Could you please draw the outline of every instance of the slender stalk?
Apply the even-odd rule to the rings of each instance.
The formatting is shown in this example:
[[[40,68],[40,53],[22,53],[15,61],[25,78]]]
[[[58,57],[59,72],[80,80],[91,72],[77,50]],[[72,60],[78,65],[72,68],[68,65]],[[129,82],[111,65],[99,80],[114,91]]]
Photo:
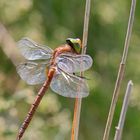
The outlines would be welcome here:
[[[17,65],[18,64],[20,60],[22,60],[21,54],[20,56],[18,50],[15,46],[16,46],[16,43],[8,31],[4,25],[0,22],[0,46],[7,57],[11,60],[14,65]]]
[[[132,91],[133,84],[131,80],[130,80],[127,85],[127,87],[124,99],[122,108],[119,121],[117,128],[116,126],[116,131],[115,135],[114,140],[121,140],[122,133],[125,119],[126,114],[129,102],[130,95]]]
[[[78,140],[79,124],[80,120],[81,106],[82,102],[82,98],[76,98],[75,101],[74,114],[72,128],[71,136],[71,140]],[[84,19],[84,24],[83,33],[82,48],[82,54],[85,54],[86,52],[87,41],[88,35],[88,30],[89,20],[91,0],[86,0],[85,14]],[[80,75],[82,76],[83,74],[81,71]]]
[[[135,12],[136,0],[132,0],[131,4],[131,8],[130,13],[128,24],[126,36],[125,40],[124,49],[121,62],[120,65],[117,78],[114,90],[111,104],[109,112],[107,121],[105,130],[103,138],[103,140],[107,140],[109,139],[109,135],[112,122],[114,114],[115,109],[119,94],[120,88],[123,78],[125,67],[125,65],[127,57],[130,41],[131,36],[132,32],[132,30],[134,19]]]

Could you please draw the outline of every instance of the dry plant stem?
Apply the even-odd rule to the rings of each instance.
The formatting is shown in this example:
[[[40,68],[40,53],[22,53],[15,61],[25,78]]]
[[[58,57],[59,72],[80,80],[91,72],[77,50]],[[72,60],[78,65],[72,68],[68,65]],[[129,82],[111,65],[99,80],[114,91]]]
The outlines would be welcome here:
[[[71,136],[71,140],[78,140],[79,125],[80,117],[81,108],[82,98],[77,98],[75,99],[74,114],[72,128]],[[90,13],[90,7],[91,3],[90,5],[91,1],[90,0],[86,0],[85,14],[84,19],[84,26],[83,33],[82,48],[82,54],[85,54],[86,53],[86,49],[88,34],[89,17]],[[81,71],[80,75],[82,76],[83,74]]]
[[[121,62],[120,65],[117,78],[114,90],[111,104],[109,112],[107,121],[105,130],[103,138],[103,140],[107,140],[109,139],[109,135],[112,122],[114,114],[115,109],[119,94],[120,88],[123,78],[125,67],[125,65],[127,57],[130,41],[132,30],[134,19],[135,12],[136,0],[132,0],[130,14],[128,23],[127,32],[125,40],[124,49]]]
[[[129,102],[130,95],[132,91],[133,84],[131,80],[130,80],[127,85],[127,87],[124,99],[122,108],[119,121],[117,128],[116,126],[116,131],[115,135],[114,140],[121,140],[121,137],[124,124],[126,114]]]
[[[80,118],[80,113],[79,111],[81,111],[81,101],[83,101],[77,98],[75,100],[74,113],[73,120],[72,129],[71,136],[71,140],[77,140],[78,138],[79,122]],[[79,118],[77,118],[78,116]]]
[[[22,58],[21,55],[19,55],[18,49],[14,46],[16,46],[16,44],[14,40],[10,34],[8,32],[5,26],[1,23],[0,24],[0,41],[1,47],[3,51],[6,55],[12,62],[15,66]]]

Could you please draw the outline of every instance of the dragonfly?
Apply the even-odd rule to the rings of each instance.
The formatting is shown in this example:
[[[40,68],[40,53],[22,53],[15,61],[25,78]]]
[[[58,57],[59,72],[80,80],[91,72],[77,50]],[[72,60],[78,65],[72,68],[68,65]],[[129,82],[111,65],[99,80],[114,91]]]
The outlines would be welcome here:
[[[85,97],[89,95],[89,91],[87,81],[86,83],[86,78],[78,75],[81,72],[89,69],[92,65],[93,61],[91,57],[89,55],[85,54],[81,54],[82,47],[80,38],[68,38],[66,39],[66,43],[59,46],[53,50],[47,46],[41,45],[30,39],[26,37],[17,42],[17,46],[19,49],[22,55],[25,57],[26,61],[21,63],[17,66],[17,72],[21,78],[22,79],[28,83],[26,84],[32,85],[43,84],[43,85],[39,91],[25,119],[20,128],[18,133],[17,140],[21,139],[31,120],[42,98],[49,87],[56,93],[65,97],[76,98],[81,98]]]

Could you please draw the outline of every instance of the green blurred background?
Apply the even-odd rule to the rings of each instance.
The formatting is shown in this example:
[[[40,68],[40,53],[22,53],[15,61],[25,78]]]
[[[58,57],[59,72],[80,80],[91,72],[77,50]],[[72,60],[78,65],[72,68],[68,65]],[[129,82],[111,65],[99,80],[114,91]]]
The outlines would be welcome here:
[[[20,54],[17,50],[15,43],[23,37],[26,36],[41,44],[45,44],[52,48],[64,43],[66,38],[71,37],[75,38],[76,37],[82,38],[84,13],[85,5],[85,0],[73,0],[69,1],[65,0],[10,0],[0,0],[0,140],[15,140],[16,135],[19,127],[27,113],[32,102],[40,87],[41,86],[30,86],[20,79],[16,71],[15,65],[22,59]],[[124,43],[128,20],[131,1],[129,0],[99,0],[92,0],[91,6],[91,10],[87,53],[93,57],[94,63],[92,68],[84,74],[89,78],[90,95],[87,98],[83,99],[80,125],[79,140],[102,140],[109,109],[118,69],[121,58]],[[73,115],[74,99],[65,98],[54,93],[49,90],[43,99],[31,123],[24,136],[23,140],[70,140],[71,128]],[[140,97],[139,93],[140,89],[140,27],[140,16],[139,12],[140,6],[140,1],[137,1],[135,19],[128,57],[126,65],[126,69],[123,83],[121,88],[121,92],[113,121],[110,139],[113,139],[116,125],[117,125],[120,111],[127,83],[131,79],[134,84],[133,92],[130,101],[123,132],[123,140],[140,140]]]

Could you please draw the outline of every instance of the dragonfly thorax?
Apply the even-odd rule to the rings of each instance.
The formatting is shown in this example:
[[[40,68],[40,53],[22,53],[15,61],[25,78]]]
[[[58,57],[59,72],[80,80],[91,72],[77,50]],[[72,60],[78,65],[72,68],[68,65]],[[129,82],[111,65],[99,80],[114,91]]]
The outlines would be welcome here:
[[[63,44],[65,45],[62,45],[56,48],[53,53],[51,61],[51,65],[54,65],[55,67],[56,63],[56,58],[60,55],[64,53],[76,53],[73,48],[69,45],[67,44]]]

